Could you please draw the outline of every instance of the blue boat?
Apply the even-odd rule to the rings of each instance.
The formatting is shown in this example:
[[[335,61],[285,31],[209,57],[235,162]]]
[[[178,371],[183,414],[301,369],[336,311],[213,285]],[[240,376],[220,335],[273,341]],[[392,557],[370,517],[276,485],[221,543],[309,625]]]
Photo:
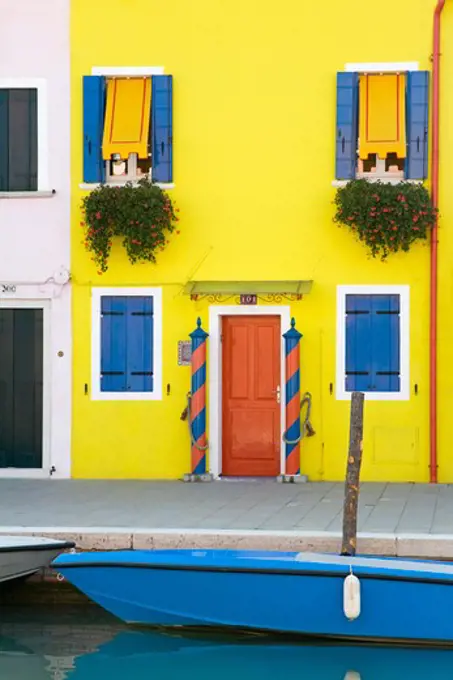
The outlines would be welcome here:
[[[126,623],[152,626],[205,628],[214,627],[275,632],[327,638],[406,644],[449,645],[453,643],[453,565],[441,562],[365,557],[345,557],[330,554],[217,550],[169,550],[165,551],[124,551],[70,554],[61,554],[53,563],[53,567],[92,600]],[[352,606],[348,599],[352,592]]]

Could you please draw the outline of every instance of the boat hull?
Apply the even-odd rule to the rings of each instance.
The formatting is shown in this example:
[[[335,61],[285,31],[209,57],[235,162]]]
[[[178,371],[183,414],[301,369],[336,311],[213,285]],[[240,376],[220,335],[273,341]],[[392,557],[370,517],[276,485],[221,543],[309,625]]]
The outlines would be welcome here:
[[[453,644],[453,569],[450,577],[427,577],[423,571],[400,577],[390,568],[383,570],[363,569],[359,577],[361,584],[361,609],[359,617],[351,622],[346,618],[343,608],[343,585],[349,569],[346,561],[341,569],[320,568],[316,561],[298,566],[295,561],[281,562],[280,567],[270,566],[263,560],[244,561],[239,568],[212,563],[173,563],[168,560],[161,564],[155,554],[152,562],[141,561],[132,553],[123,553],[116,562],[90,563],[85,555],[61,556],[53,564],[63,575],[95,602],[127,623],[157,626],[229,627],[356,640]]]
[[[24,578],[38,572],[43,568],[48,566],[63,550],[74,547],[74,542],[60,541],[38,537],[14,536],[0,536],[0,583]]]

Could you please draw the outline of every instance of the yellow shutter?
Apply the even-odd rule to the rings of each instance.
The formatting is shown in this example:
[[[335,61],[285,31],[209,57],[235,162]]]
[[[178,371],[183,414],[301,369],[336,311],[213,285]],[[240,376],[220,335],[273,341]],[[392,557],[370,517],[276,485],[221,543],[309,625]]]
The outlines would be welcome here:
[[[389,153],[396,153],[398,158],[406,158],[406,134],[405,89],[405,76],[393,74],[383,75],[360,75],[359,140],[359,155],[361,159],[367,159],[369,154],[379,154],[380,159],[385,159]]]
[[[151,105],[151,78],[116,78],[107,81],[107,95],[103,142],[103,159],[109,160],[112,154],[120,154],[122,159],[126,159],[130,153],[137,153],[139,158],[144,159],[148,157],[148,147],[149,125]]]

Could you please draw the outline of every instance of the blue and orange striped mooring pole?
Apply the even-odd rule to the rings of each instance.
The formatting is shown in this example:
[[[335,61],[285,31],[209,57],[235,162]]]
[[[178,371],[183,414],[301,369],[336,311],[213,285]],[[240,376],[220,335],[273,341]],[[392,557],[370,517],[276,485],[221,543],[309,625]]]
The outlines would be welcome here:
[[[207,448],[206,425],[206,342],[209,334],[201,328],[201,319],[197,318],[197,328],[190,335],[192,344],[191,363],[191,396],[190,417],[191,439],[191,475],[204,475],[206,472],[206,452]]]
[[[285,443],[285,472],[286,476],[296,476],[300,474],[300,441],[301,435],[300,412],[300,342],[302,335],[295,327],[295,319],[291,318],[291,327],[283,336],[285,343],[286,365],[286,429],[284,437]]]

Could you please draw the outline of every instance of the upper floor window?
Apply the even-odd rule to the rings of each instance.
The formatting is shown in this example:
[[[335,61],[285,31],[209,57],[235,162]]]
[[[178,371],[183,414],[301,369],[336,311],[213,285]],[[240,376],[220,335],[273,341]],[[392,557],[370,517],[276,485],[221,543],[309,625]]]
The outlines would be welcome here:
[[[404,73],[371,73],[343,72],[337,73],[336,175],[336,179],[373,178],[384,180],[423,179],[427,178],[428,152],[428,117],[429,71],[409,71]]]
[[[408,398],[409,325],[408,304],[408,286],[353,286],[339,287],[338,304],[338,323],[337,340],[338,346],[337,369],[337,398],[346,398],[350,392],[359,391],[367,393],[367,398],[382,399],[401,399]]]
[[[172,77],[163,75],[144,77],[108,77],[93,75],[84,77],[84,181],[88,183],[99,182],[123,183],[127,181],[135,181],[146,175],[155,182],[166,183],[172,182],[172,149],[173,145],[172,118]]]
[[[37,88],[0,88],[0,192],[17,192],[38,191],[38,132],[37,109]]]

